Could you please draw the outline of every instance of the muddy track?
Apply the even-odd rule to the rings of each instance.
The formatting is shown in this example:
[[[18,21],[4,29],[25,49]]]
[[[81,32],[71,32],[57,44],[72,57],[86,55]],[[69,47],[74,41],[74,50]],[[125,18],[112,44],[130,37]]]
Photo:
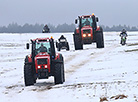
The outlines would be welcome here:
[[[56,86],[52,83],[48,84],[43,86],[42,84],[42,86],[34,85],[35,87],[29,89],[29,91],[33,91],[40,92],[49,90],[53,89],[57,89],[61,88],[66,89],[75,89],[87,87],[89,89],[96,89],[96,87],[101,87],[101,89],[103,89],[107,88],[109,90],[112,85],[113,88],[113,86],[117,88],[120,87],[122,87],[122,91],[123,89],[123,87],[128,87],[131,89],[133,87],[137,87],[137,81],[133,82],[133,84],[132,86],[129,82],[123,81],[116,81],[112,82],[98,82],[84,83],[79,83],[67,85],[58,85]],[[7,90],[11,90],[16,87],[19,87],[19,86],[15,85],[17,86],[12,86],[6,87]],[[21,87],[20,90],[16,91],[20,93],[24,90],[26,90],[26,88],[22,86],[20,86]]]
[[[2,69],[0,73],[0,76],[4,75],[6,73],[17,69],[15,68],[10,68],[8,69]]]

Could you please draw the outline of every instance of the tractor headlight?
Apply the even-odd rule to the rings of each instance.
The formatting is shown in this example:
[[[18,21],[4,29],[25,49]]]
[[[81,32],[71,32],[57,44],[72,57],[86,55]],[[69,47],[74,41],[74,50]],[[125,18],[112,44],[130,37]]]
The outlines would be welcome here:
[[[45,68],[47,68],[47,65],[45,65]]]
[[[42,68],[40,67],[42,66],[38,66],[38,69]]]
[[[83,34],[83,37],[86,37],[86,34]]]
[[[91,37],[91,34],[88,34],[88,37]]]

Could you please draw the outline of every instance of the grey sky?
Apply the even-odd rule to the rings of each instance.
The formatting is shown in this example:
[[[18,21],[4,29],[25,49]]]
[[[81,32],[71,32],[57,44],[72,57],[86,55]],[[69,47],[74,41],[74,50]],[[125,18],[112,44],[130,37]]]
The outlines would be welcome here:
[[[132,26],[134,25],[138,25],[138,0],[0,0],[0,26],[6,25],[6,27],[9,23],[16,22],[22,25],[26,23],[33,24],[37,23],[42,24],[50,23],[51,24],[55,25],[59,24],[68,23],[69,24],[74,23],[74,19],[79,15],[90,14],[95,13],[95,15],[99,17],[100,21],[99,25],[100,24],[108,25],[108,26],[121,24],[123,25],[124,24]]]

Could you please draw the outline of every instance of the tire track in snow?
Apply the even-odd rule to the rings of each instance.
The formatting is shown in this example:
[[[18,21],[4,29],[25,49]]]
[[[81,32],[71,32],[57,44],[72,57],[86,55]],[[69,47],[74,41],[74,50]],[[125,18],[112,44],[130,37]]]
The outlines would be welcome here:
[[[107,53],[112,50],[116,48],[117,46],[118,48],[118,45],[114,45],[103,49],[96,49],[98,48],[90,50],[89,48],[89,51],[86,51],[89,53],[86,53],[85,52],[86,50],[82,51],[84,50],[80,50],[83,52],[81,53],[75,56],[81,56],[82,53],[83,53],[83,57],[84,55],[85,54],[85,56],[88,56],[86,57],[90,59],[88,59],[84,58],[83,60],[81,59],[80,59],[76,62],[80,62],[76,64],[74,64],[73,61],[77,60],[75,59],[76,57],[71,61],[73,64],[72,64],[68,67],[68,66],[65,66],[69,68],[66,69],[65,71],[66,75],[66,78],[72,74],[81,67],[84,66],[91,61],[91,60],[96,58],[104,54],[105,53]],[[103,50],[101,51],[92,53],[92,50],[96,50],[94,51],[99,50]]]
[[[67,63],[73,60],[77,55],[76,54],[72,54],[74,55],[70,55],[66,60],[65,58],[65,63]]]

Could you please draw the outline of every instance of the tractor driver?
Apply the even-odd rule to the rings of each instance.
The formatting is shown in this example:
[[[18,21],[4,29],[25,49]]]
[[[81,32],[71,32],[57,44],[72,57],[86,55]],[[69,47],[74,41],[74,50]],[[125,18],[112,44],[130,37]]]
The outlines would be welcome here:
[[[86,21],[83,23],[87,26],[90,25],[90,22],[87,18]]]
[[[41,45],[37,50],[41,52],[47,52],[47,49],[43,44],[42,42]]]

